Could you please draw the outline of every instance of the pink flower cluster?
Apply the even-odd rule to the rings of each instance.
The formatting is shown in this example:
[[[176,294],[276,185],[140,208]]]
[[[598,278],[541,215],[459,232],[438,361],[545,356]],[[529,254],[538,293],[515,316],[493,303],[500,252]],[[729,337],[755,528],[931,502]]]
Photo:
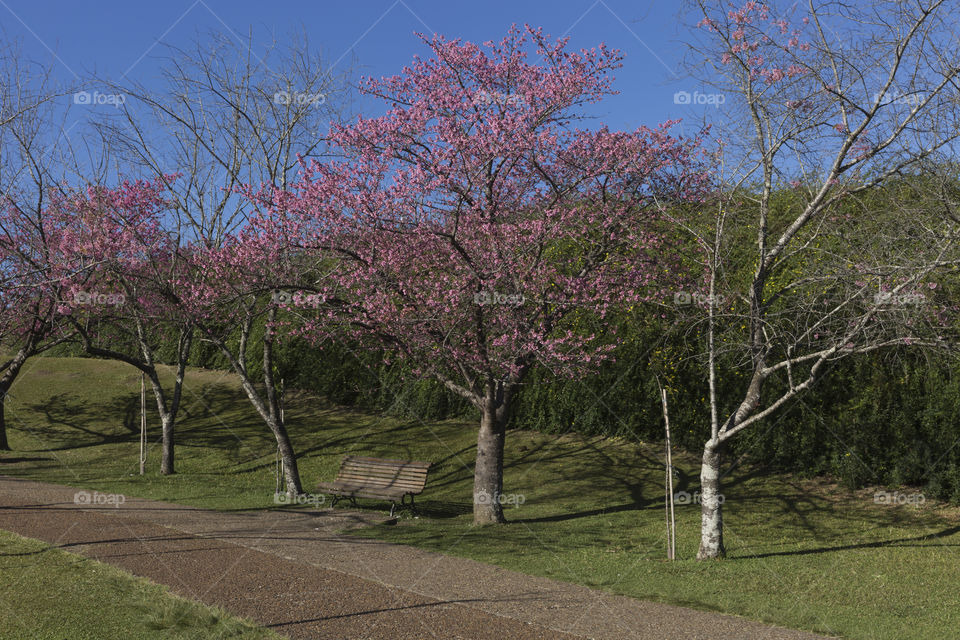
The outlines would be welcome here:
[[[791,29],[789,22],[782,18],[773,19],[768,5],[750,0],[738,8],[729,9],[724,17],[719,11],[717,16],[705,15],[696,26],[723,35],[729,46],[728,50],[721,53],[720,62],[726,66],[737,60],[748,70],[751,77],[761,78],[768,84],[774,84],[783,80],[798,77],[807,73],[805,66],[797,62],[795,53],[810,51],[810,44],[801,40],[801,28]],[[803,17],[802,24],[807,25],[810,19]]]

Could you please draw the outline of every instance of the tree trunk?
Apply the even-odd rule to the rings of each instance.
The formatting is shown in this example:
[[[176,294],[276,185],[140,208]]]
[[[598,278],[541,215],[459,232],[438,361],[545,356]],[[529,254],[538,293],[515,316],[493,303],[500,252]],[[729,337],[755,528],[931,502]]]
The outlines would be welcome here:
[[[473,499],[474,503],[474,524],[493,524],[506,522],[501,501],[505,434],[505,406],[495,408],[491,401],[484,404],[478,438]]]
[[[152,388],[161,422],[161,431],[162,437],[160,474],[165,475],[171,475],[175,473],[174,458],[174,434],[176,418],[176,409],[168,410],[166,395],[160,383],[158,373],[151,361],[144,365],[147,369],[146,374]]]
[[[5,417],[5,405],[8,389],[7,387],[0,387],[0,450],[5,451],[10,451],[11,449],[8,442],[6,430]]]
[[[268,425],[275,436],[277,441],[284,470],[284,476],[287,487],[287,495],[293,497],[297,496],[303,493],[298,467],[297,459],[291,442],[284,424],[276,420],[269,420]]]
[[[161,408],[162,431],[162,442],[161,475],[171,475],[175,473],[175,453],[175,425],[179,407],[185,375],[185,371],[191,350],[193,335],[193,329],[191,325],[181,329],[178,344],[178,361],[170,407],[168,412],[162,410],[166,404],[161,387],[158,396],[158,404]]]
[[[293,497],[303,493],[296,458],[293,447],[282,419],[277,390],[273,374],[274,361],[273,356],[273,347],[275,336],[273,325],[276,320],[277,306],[272,306],[268,312],[264,331],[262,360],[263,364],[265,407],[267,422],[277,441],[281,459],[283,463],[284,475],[287,487],[287,495]]]
[[[34,347],[34,343],[31,338],[25,346],[21,348],[15,356],[10,362],[8,367],[0,378],[0,450],[8,451],[11,450],[7,437],[5,419],[5,404],[10,388],[18,375],[21,368],[33,351]]]
[[[726,557],[723,541],[722,506],[723,499],[720,493],[720,477],[721,445],[715,442],[709,442],[705,447],[702,461],[700,497],[701,505],[701,541],[697,556],[698,560]]]
[[[284,475],[287,485],[287,494],[293,497],[303,493],[302,485],[300,479],[296,457],[293,446],[283,422],[279,420],[277,416],[271,415],[269,409],[244,370],[239,370],[235,365],[235,372],[241,377],[241,385],[250,401],[275,437],[277,442],[284,467]]]
[[[264,363],[266,392],[262,396],[253,384],[246,367],[246,350],[252,323],[252,316],[248,315],[241,327],[240,346],[236,354],[229,349],[223,339],[215,335],[209,328],[202,325],[198,327],[206,336],[208,340],[218,347],[240,379],[241,385],[248,398],[276,439],[284,469],[284,476],[287,486],[287,495],[293,497],[303,493],[296,456],[285,426],[280,418],[279,409],[275,401],[275,392],[272,388],[272,338],[268,327],[265,334]]]
[[[163,475],[171,475],[175,473],[174,458],[174,441],[175,417],[171,412],[161,418],[162,434],[162,448],[160,472]]]

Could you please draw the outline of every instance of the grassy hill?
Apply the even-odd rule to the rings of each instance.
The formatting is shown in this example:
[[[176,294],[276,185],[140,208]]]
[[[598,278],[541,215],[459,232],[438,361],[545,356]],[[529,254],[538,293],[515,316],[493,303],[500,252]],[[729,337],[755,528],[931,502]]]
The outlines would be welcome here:
[[[375,527],[359,533],[471,558],[530,573],[575,582],[630,596],[743,615],[755,619],[854,638],[948,638],[959,623],[960,529],[958,510],[927,500],[922,506],[875,504],[873,489],[853,493],[829,483],[765,474],[759,468],[737,467],[724,479],[727,561],[700,563],[694,560],[699,538],[699,508],[695,503],[677,505],[678,561],[666,562],[662,444],[516,431],[508,432],[504,492],[513,499],[506,511],[510,524],[496,528],[472,526],[470,511],[476,430],[474,423],[405,421],[351,411],[303,394],[289,393],[286,416],[305,487],[334,476],[341,457],[347,453],[434,461],[418,519],[403,515],[398,526]],[[203,370],[189,371],[177,439],[177,476],[159,476],[159,424],[148,393],[150,446],[147,475],[138,476],[139,374],[127,365],[87,359],[42,358],[30,361],[11,392],[7,413],[13,452],[0,455],[0,473],[216,509],[274,508],[276,444],[230,374]],[[693,494],[698,488],[698,455],[675,451],[675,490]],[[361,501],[364,508],[385,510],[384,503]]]

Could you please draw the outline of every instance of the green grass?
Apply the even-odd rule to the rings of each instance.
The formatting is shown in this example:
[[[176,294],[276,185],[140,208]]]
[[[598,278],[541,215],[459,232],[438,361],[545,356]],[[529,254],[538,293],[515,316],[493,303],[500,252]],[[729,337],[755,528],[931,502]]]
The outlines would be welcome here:
[[[165,588],[108,565],[51,547],[43,542],[0,530],[0,573],[4,578],[0,593],[0,637],[9,639],[54,640],[100,640],[104,638],[217,640],[222,639],[279,640],[281,636],[234,617],[215,607],[209,607],[178,597]]]
[[[476,425],[462,421],[426,423],[359,414],[303,395],[289,397],[287,420],[298,453],[305,487],[333,476],[344,453],[431,460],[434,464],[425,493],[419,499],[421,518],[402,517],[399,526],[379,526],[357,533],[485,561],[518,571],[574,582],[629,596],[735,614],[780,625],[866,639],[921,639],[953,636],[960,621],[960,518],[958,510],[928,502],[920,507],[875,505],[872,491],[850,492],[825,482],[802,481],[741,466],[724,478],[726,561],[701,563],[694,560],[699,536],[698,506],[677,505],[678,561],[665,561],[662,445],[513,431],[508,434],[504,493],[523,496],[523,504],[505,509],[511,523],[501,527],[472,527],[470,511]],[[159,447],[151,444],[148,475],[137,476],[139,378],[131,368],[108,362],[48,358],[33,361],[12,391],[8,414],[13,453],[0,458],[0,473],[218,509],[260,508],[273,505],[275,443],[229,375],[208,371],[191,371],[184,400],[187,411],[178,430],[178,475],[164,479],[157,474]],[[679,452],[676,491],[696,491],[698,456]],[[366,508],[383,511],[384,503],[362,502]],[[157,420],[152,418],[151,439],[156,440]]]

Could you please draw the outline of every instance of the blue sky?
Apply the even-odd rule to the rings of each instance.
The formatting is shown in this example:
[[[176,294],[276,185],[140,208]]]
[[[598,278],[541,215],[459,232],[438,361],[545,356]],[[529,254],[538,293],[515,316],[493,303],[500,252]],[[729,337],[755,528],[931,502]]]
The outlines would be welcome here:
[[[48,60],[53,53],[57,54],[56,72],[64,81],[93,72],[116,79],[125,75],[150,87],[157,72],[155,57],[164,53],[158,42],[186,46],[197,33],[213,28],[245,34],[252,28],[259,37],[271,32],[280,37],[302,27],[306,30],[312,47],[322,49],[328,60],[348,65],[355,57],[360,74],[378,76],[395,74],[417,54],[427,53],[414,32],[437,33],[479,42],[500,39],[512,23],[537,25],[553,36],[568,35],[574,48],[591,47],[603,41],[625,53],[624,67],[618,72],[615,86],[622,93],[592,107],[590,114],[615,129],[632,129],[640,125],[652,126],[668,118],[685,117],[693,124],[714,107],[675,105],[674,92],[698,89],[694,81],[682,77],[679,67],[686,31],[678,20],[678,3],[652,0],[514,1],[493,0],[485,3],[424,0],[365,0],[358,2],[257,2],[242,0],[167,0],[163,2],[100,0],[94,3],[56,1],[0,0],[0,21],[3,37],[17,39],[31,59]]]

